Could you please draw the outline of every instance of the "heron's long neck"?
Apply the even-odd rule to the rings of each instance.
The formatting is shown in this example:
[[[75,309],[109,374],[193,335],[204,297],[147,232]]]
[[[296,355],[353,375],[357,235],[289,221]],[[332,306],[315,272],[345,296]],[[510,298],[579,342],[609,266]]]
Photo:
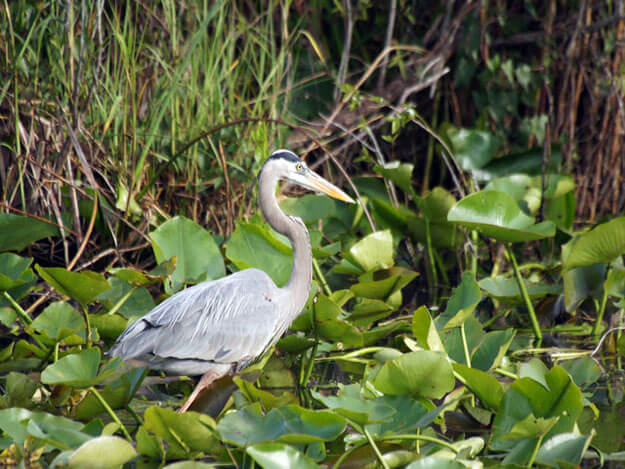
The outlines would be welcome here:
[[[267,222],[278,232],[286,236],[292,245],[293,253],[293,265],[289,281],[281,290],[291,299],[290,303],[293,307],[295,315],[299,314],[307,301],[311,286],[312,274],[312,255],[309,234],[303,222],[299,218],[287,216],[279,207],[275,195],[277,179],[261,173],[259,184],[259,191],[260,207]],[[272,178],[264,182],[264,177]]]

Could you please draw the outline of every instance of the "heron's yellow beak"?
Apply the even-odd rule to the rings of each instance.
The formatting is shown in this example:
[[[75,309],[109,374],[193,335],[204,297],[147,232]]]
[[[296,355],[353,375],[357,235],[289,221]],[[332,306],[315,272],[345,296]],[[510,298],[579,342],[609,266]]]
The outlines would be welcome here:
[[[322,193],[339,200],[350,203],[356,203],[350,196],[334,185],[311,170],[307,170],[305,174],[296,174],[287,179],[291,182],[299,185],[313,191]]]

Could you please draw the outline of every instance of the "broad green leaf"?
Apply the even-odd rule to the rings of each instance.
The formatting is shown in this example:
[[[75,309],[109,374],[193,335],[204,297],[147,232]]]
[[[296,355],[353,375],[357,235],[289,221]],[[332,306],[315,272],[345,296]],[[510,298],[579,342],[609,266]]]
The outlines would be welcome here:
[[[32,326],[34,330],[45,334],[52,339],[56,341],[60,341],[74,334],[78,334],[82,332],[81,337],[85,338],[84,331],[86,327],[83,315],[65,301],[60,301],[49,304],[39,316],[33,321]]]
[[[393,242],[391,232],[388,230],[373,232],[353,245],[349,250],[349,254],[345,254],[348,260],[360,267],[363,272],[382,269],[387,269],[393,265]]]
[[[473,273],[471,272],[463,272],[460,285],[453,289],[451,297],[448,302],[445,311],[435,319],[438,330],[446,330],[461,326],[464,322],[473,312],[475,308],[481,299],[481,293]]]
[[[115,308],[118,313],[127,318],[139,317],[144,315],[153,309],[156,305],[152,297],[146,288],[141,286],[134,286],[119,278],[112,277],[108,279],[111,288],[97,297],[102,302],[108,311]]]
[[[454,248],[461,244],[463,238],[457,226],[452,223],[446,221],[444,222],[433,222],[429,224],[430,241],[433,247],[444,248]],[[408,230],[408,234],[415,240],[424,245],[427,245],[427,220],[423,217],[413,216],[407,219],[406,223]]]
[[[482,168],[492,160],[499,146],[499,142],[496,136],[492,133],[474,129],[448,127],[444,130],[450,142],[455,157],[461,167],[465,170],[476,170]]]
[[[279,350],[284,352],[297,354],[302,352],[308,349],[314,345],[315,341],[313,338],[302,336],[295,334],[291,334],[282,338],[277,342],[277,346]]]
[[[268,274],[279,287],[287,283],[291,271],[292,261],[292,249],[272,236],[270,232],[260,225],[252,223],[239,223],[227,244],[226,257],[240,269],[253,267],[262,270]]]
[[[43,279],[60,293],[69,297],[79,302],[83,307],[95,301],[98,296],[111,288],[104,276],[95,272],[89,271],[83,271],[79,273],[69,271],[63,268],[49,267],[47,268],[36,265],[35,268],[39,274]]]
[[[520,304],[523,300],[516,278],[497,276],[495,277],[486,277],[478,282],[479,287],[487,293],[491,297],[510,304]],[[547,295],[559,295],[562,291],[562,285],[551,285],[543,283],[538,284],[529,282],[524,280],[527,291],[531,299],[535,300],[543,297]]]
[[[112,469],[117,468],[136,457],[137,453],[131,444],[124,439],[116,436],[100,436],[84,443],[72,453],[68,460],[68,464],[70,468],[83,468],[87,467],[95,469]]]
[[[334,200],[328,197],[323,197],[312,194],[306,194],[300,197],[286,198],[280,204],[282,209],[289,214],[299,217],[306,223],[316,222],[327,217],[335,215],[336,207]]]
[[[542,437],[548,433],[558,421],[558,417],[544,418],[537,418],[531,414],[522,420],[514,424],[509,433],[502,437],[502,439],[513,439]]]
[[[258,388],[251,383],[241,378],[236,377],[232,379],[248,402],[253,403],[258,402],[267,410],[278,407],[299,403],[298,399],[292,392],[284,390],[279,395],[277,391],[272,392]]]
[[[39,386],[39,384],[24,374],[15,372],[10,372],[6,377],[5,396],[8,400],[8,404],[12,407],[33,407],[32,396]]]
[[[417,460],[411,463],[404,468],[407,469],[465,469],[465,465],[455,460],[441,457],[432,456],[428,456]]]
[[[597,226],[593,229],[581,235],[570,242],[571,245],[568,251],[568,256],[564,257],[563,262],[564,268],[567,270],[577,267],[582,267],[604,263],[609,263],[625,252],[625,217],[618,217],[606,223]]]
[[[147,372],[144,368],[133,368],[111,383],[99,390],[101,396],[113,410],[123,408],[130,402]],[[105,408],[93,394],[89,392],[74,409],[74,417],[80,420],[88,420],[99,414],[106,412]]]
[[[198,461],[180,461],[175,463],[169,464],[162,469],[215,469],[215,466],[211,464],[205,463]]]
[[[479,170],[474,172],[475,177],[481,180],[489,180],[493,178],[514,174],[528,174],[533,175],[540,174],[543,169],[543,147],[537,147],[520,153],[509,154],[495,159]],[[562,153],[560,148],[554,145],[551,150],[551,159],[548,163],[547,171],[556,171],[562,159]]]
[[[580,306],[583,301],[592,296],[598,298],[601,296],[607,267],[607,264],[596,264],[588,266],[574,268],[564,271],[562,274],[564,290],[565,309],[569,312],[573,312]]]
[[[329,411],[315,411],[302,408],[298,406],[288,406],[271,409],[265,416],[261,414],[260,405],[256,403],[237,411],[226,414],[220,421],[217,428],[224,441],[241,446],[248,446],[266,441],[276,441],[295,444],[304,444],[325,441],[332,441],[345,431],[346,424],[343,418]]]
[[[409,163],[402,163],[398,161],[392,161],[394,162],[389,162],[383,165],[375,165],[373,169],[377,173],[391,181],[406,193],[414,197],[416,195],[412,187],[411,181],[414,165]]]
[[[454,388],[454,380],[452,368],[445,354],[438,352],[425,350],[405,354],[384,364],[374,380],[374,384],[377,389],[389,395],[397,395],[416,396],[439,399]]]
[[[352,323],[359,326],[368,326],[374,322],[389,316],[396,309],[384,301],[366,298],[361,298],[354,305],[351,312],[348,317],[348,320]]]
[[[572,360],[563,361],[561,366],[570,374],[576,385],[583,389],[596,382],[603,374],[597,363],[590,356],[585,356]]]
[[[448,220],[479,231],[502,242],[522,242],[551,237],[555,235],[555,225],[549,221],[535,224],[533,218],[526,215],[521,211],[516,202],[510,195],[500,191],[481,191],[463,198],[448,212]]]
[[[79,431],[84,427],[82,423],[71,420],[67,418],[39,411],[30,411],[25,409],[13,407],[8,409],[0,410],[0,429],[16,444],[23,445],[29,435],[33,435],[33,431],[37,433],[35,436],[43,437],[50,444],[61,449],[76,448],[93,437]]]
[[[191,412],[187,412],[180,414],[171,409],[159,407],[149,407],[144,413],[144,425],[147,430],[167,442],[167,456],[173,459],[187,458],[200,451],[211,453],[218,451],[219,443],[214,435],[215,423],[213,419],[207,415]]]
[[[508,329],[497,331],[492,331],[486,334],[471,354],[471,359],[472,367],[485,371],[498,367],[503,359],[514,338],[515,331],[512,327]]]
[[[533,358],[528,362],[519,364],[519,377],[522,378],[528,377],[541,384],[546,388],[544,389],[550,389],[546,381],[545,376],[549,371],[545,364],[541,360],[537,358]]]
[[[91,327],[97,329],[99,336],[108,341],[112,341],[118,338],[126,328],[129,322],[129,320],[118,314],[89,314],[89,318]]]
[[[419,208],[425,217],[432,223],[447,224],[447,213],[455,204],[457,202],[455,197],[447,190],[441,187],[436,187],[426,195],[427,196],[419,200],[418,203]]]
[[[225,265],[218,246],[209,232],[191,220],[180,216],[176,216],[161,225],[154,231],[150,235],[155,256],[159,264],[175,256],[176,260],[176,268],[171,277],[170,293],[178,290],[186,283],[217,279],[225,275]]]
[[[80,352],[67,355],[56,362],[47,366],[43,371],[41,375],[41,381],[45,384],[55,385],[56,384],[61,384],[78,387],[87,387],[95,383],[97,379],[98,366],[100,361],[100,352],[99,348],[95,347]]]
[[[312,396],[334,412],[362,425],[379,421],[389,421],[396,411],[391,406],[382,402],[380,398],[372,399],[367,399],[361,394],[360,384],[343,385],[338,383],[339,391],[338,396],[328,396],[316,391],[312,391]]]
[[[554,436],[544,443],[539,450],[536,457],[536,462],[551,467],[563,467],[563,462],[571,467],[577,467],[581,464],[582,458],[590,443],[593,437],[591,436],[580,435],[576,433],[565,433]]]
[[[437,352],[444,352],[445,350],[440,338],[438,331],[426,306],[420,306],[415,312],[412,319],[412,330],[413,334],[423,348]]]
[[[478,369],[470,368],[462,364],[454,363],[453,366],[454,371],[462,377],[464,385],[475,394],[485,407],[496,412],[500,405],[503,395],[503,388],[497,379],[485,372]]]
[[[30,217],[12,214],[0,213],[0,233],[3,233],[0,237],[0,251],[20,251],[24,249],[34,242],[47,237],[54,236],[58,236],[59,232],[56,226]]]
[[[29,268],[33,258],[25,258],[12,253],[0,253],[0,292],[7,291],[24,284],[27,282],[27,271],[33,272]]]
[[[409,433],[418,428],[423,428],[432,423],[439,413],[439,409],[430,410],[421,402],[406,396],[386,396],[375,398],[376,402],[390,407],[394,412],[389,419],[381,419],[377,422],[371,422],[367,424],[366,429],[373,435],[377,436],[402,433]]]
[[[311,459],[293,447],[282,443],[275,443],[268,442],[256,444],[247,448],[246,451],[254,460],[258,465],[265,469],[292,469],[290,468],[314,469],[320,467]]]

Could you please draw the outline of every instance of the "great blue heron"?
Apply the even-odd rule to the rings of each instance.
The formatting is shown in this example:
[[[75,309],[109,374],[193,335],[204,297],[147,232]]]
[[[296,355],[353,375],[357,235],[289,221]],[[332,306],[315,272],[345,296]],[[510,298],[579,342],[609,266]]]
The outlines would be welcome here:
[[[287,215],[279,208],[275,195],[276,185],[281,179],[350,203],[355,202],[351,197],[309,169],[303,161],[290,151],[278,150],[267,159],[259,173],[258,184],[260,208],[266,220],[275,230],[288,238],[293,248],[293,267],[287,284],[279,289],[266,273],[254,268],[243,270],[217,280],[201,283],[181,291],[162,302],[150,312],[129,326],[117,340],[109,353],[140,365],[178,375],[204,375],[179,412],[186,411],[200,392],[221,377],[237,372],[262,354],[277,341],[301,311],[308,299],[312,277],[312,255],[308,231],[300,218]]]

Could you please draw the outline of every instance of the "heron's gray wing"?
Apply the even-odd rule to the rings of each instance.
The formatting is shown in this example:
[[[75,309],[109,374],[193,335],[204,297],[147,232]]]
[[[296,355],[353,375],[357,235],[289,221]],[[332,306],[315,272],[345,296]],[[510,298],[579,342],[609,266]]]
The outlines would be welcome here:
[[[278,305],[274,300],[279,296],[277,287],[265,273],[256,269],[248,269],[215,281],[202,283],[177,293],[160,304],[149,313],[135,322],[125,331],[111,350],[111,355],[120,356],[126,359],[150,356],[156,359],[195,360],[227,364],[233,364],[248,361],[262,353],[282,329]]]

